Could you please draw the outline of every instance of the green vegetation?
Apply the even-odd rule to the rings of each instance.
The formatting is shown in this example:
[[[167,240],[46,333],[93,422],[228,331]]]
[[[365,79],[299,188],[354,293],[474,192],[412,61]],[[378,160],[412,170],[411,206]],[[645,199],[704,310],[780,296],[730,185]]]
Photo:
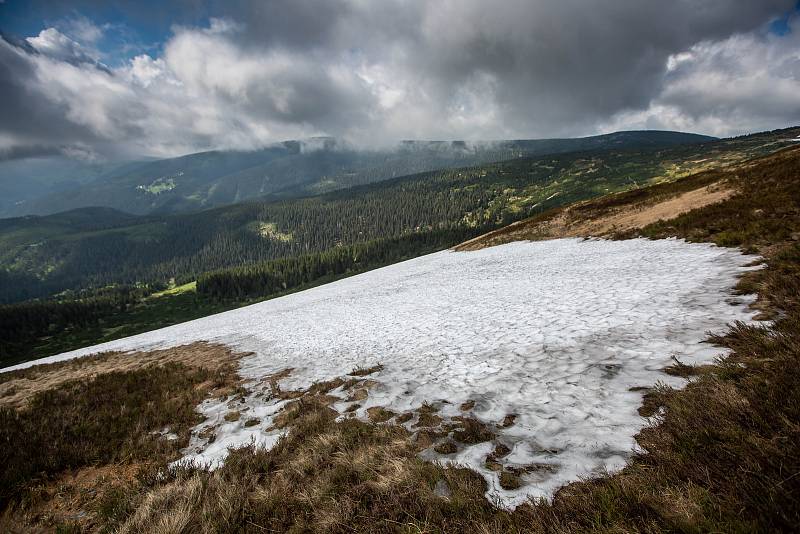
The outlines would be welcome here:
[[[280,231],[275,223],[265,222],[260,221],[253,224],[253,229],[257,234],[266,239],[271,239],[286,242],[291,242],[294,236],[290,233],[285,233]]]
[[[152,195],[158,195],[174,189],[177,185],[175,179],[171,177],[165,178],[158,178],[148,185],[140,185],[136,187],[137,190],[146,192]]]
[[[200,276],[197,281],[197,292],[202,295],[224,300],[270,296],[289,289],[306,287],[310,284],[333,280],[344,275],[350,275],[401,261],[452,246],[476,235],[476,230],[466,228],[458,230],[442,230],[389,239],[385,239],[334,248],[324,252],[270,261],[265,263],[212,272]]]
[[[46,339],[55,332],[63,337],[73,331],[85,333],[99,327],[103,319],[126,311],[138,301],[131,292],[121,291],[113,295],[61,302],[45,301],[0,306],[0,338],[3,348],[0,363],[4,364],[15,362],[17,356],[29,354],[32,349],[31,342],[35,340]]]
[[[115,288],[97,296],[73,299],[13,304],[0,306],[0,366],[5,367],[30,360],[124,337],[217,313],[256,301],[246,300],[222,302],[197,295],[189,283],[184,286],[186,290],[169,294],[169,290],[147,296],[149,290],[128,291],[124,288]]]
[[[181,285],[170,284],[173,286],[168,288],[161,291],[158,291],[150,295],[150,298],[158,298],[166,296],[173,296],[196,291],[196,281],[192,281]]]

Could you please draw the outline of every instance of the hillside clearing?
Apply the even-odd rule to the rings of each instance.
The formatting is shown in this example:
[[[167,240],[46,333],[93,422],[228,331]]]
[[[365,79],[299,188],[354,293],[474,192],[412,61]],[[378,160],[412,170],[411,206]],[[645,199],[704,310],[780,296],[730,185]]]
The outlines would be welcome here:
[[[192,281],[184,284],[174,286],[164,290],[153,293],[148,298],[157,298],[165,296],[169,296],[180,295],[186,293],[196,292],[196,281]]]

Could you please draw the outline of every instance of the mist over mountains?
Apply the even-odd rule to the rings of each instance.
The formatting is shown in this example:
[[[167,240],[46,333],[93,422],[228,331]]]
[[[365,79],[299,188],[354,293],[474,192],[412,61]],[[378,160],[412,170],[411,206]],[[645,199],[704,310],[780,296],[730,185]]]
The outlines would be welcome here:
[[[404,141],[392,147],[366,149],[329,137],[279,143],[256,151],[209,151],[168,159],[126,162],[86,163],[55,158],[25,161],[24,166],[13,160],[0,164],[4,179],[0,184],[0,217],[49,214],[89,206],[108,207],[134,214],[165,214],[215,207],[257,198],[285,199],[319,194],[411,174],[453,167],[463,167],[518,158],[578,151],[667,147],[711,141],[713,137],[686,133],[662,131],[628,131],[590,137],[567,139],[513,140],[477,142],[455,141]]]

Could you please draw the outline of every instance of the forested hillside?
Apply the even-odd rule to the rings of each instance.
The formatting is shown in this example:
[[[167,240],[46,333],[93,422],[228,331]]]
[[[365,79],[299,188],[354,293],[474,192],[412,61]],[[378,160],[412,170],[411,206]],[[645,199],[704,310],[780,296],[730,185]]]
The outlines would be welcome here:
[[[29,202],[49,196],[55,199],[61,193],[79,188],[83,185],[127,172],[147,162],[131,162],[87,161],[72,159],[62,156],[48,156],[44,157],[0,160],[0,218],[31,213],[25,208]]]
[[[252,202],[183,215],[136,217],[110,209],[83,209],[50,216],[0,220],[0,303],[45,297],[66,290],[120,284],[186,282],[205,272],[323,251],[340,246],[443,230],[477,232],[525,217],[551,207],[623,189],[639,187],[655,181],[670,180],[701,169],[737,161],[782,147],[794,131],[783,131],[701,145],[681,146],[664,149],[595,151],[516,159],[506,162],[418,174],[312,197],[270,202]]]

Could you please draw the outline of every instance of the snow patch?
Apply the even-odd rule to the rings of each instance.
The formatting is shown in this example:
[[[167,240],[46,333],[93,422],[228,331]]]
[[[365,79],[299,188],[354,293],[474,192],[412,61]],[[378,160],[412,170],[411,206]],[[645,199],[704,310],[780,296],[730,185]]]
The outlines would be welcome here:
[[[753,259],[731,249],[674,240],[643,240],[613,241],[567,239],[532,243],[513,243],[472,252],[440,252],[308,290],[224,313],[14,367],[57,361],[109,350],[149,350],[200,341],[220,342],[253,354],[240,361],[250,394],[238,401],[209,399],[198,407],[208,419],[196,429],[183,460],[214,465],[224,461],[228,448],[252,443],[274,446],[284,431],[274,429],[273,418],[287,402],[271,393],[265,377],[291,367],[294,371],[278,383],[283,390],[305,389],[314,383],[347,375],[352,369],[384,366],[366,378],[377,382],[354,413],[365,419],[369,408],[379,406],[400,413],[418,409],[424,401],[435,405],[444,419],[465,415],[459,405],[472,401],[468,415],[488,424],[497,434],[496,441],[462,446],[454,454],[441,455],[427,449],[424,458],[471,467],[488,481],[487,498],[511,509],[531,497],[550,498],[560,486],[578,479],[622,468],[636,446],[633,436],[648,422],[637,414],[644,388],[660,382],[679,387],[686,381],[662,373],[676,355],[686,364],[709,362],[722,351],[702,342],[708,331],[721,331],[729,321],[751,321],[750,297],[731,298],[731,287]],[[511,491],[500,487],[498,473],[487,466],[486,459],[498,441],[511,449],[501,464],[519,473],[524,485]],[[354,405],[340,388],[329,393],[342,399],[333,406],[343,412]],[[234,408],[243,414],[237,421],[227,421],[224,415]],[[510,414],[518,415],[510,427],[499,424]],[[404,423],[411,430],[414,420]]]

